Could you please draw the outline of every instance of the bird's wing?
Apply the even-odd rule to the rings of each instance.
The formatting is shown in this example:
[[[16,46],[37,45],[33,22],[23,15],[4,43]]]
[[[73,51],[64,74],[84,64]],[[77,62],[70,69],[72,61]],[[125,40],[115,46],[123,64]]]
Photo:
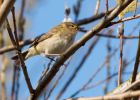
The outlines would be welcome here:
[[[53,35],[51,34],[47,34],[45,33],[41,35],[37,37],[36,37],[32,44],[31,43],[30,47],[35,46],[40,42],[46,39],[51,37]]]
[[[48,30],[47,34],[45,33],[37,37],[36,38],[30,46],[30,47],[35,46],[40,42],[45,40],[51,37],[55,34],[58,33],[58,30],[60,26],[59,25],[53,28],[49,31]]]

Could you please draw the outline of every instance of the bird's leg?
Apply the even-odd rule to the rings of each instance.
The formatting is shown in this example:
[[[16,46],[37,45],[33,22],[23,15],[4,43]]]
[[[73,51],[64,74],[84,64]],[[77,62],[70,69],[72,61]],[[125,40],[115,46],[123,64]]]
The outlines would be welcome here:
[[[41,55],[40,53],[40,55],[49,59],[52,61],[56,61],[55,58],[56,57],[52,57],[42,53]]]
[[[60,54],[45,54],[45,56],[50,57],[60,57],[62,55]]]
[[[58,58],[63,54],[48,54],[46,55],[45,53],[45,57],[55,62],[56,62],[60,59]],[[66,64],[62,64],[62,65],[67,66]],[[55,58],[56,58],[56,59],[55,60]]]

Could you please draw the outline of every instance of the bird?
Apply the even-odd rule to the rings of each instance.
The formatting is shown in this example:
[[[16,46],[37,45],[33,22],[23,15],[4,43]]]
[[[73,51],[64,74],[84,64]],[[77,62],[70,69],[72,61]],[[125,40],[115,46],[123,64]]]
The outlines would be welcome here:
[[[24,60],[28,60],[27,59],[36,55],[43,54],[45,54],[46,57],[54,57],[61,56],[74,42],[76,34],[80,28],[78,25],[72,22],[63,22],[61,23],[48,31],[48,32],[36,38],[27,50],[22,52],[22,56]],[[17,60],[18,59],[18,55],[16,55],[12,57],[13,60]]]

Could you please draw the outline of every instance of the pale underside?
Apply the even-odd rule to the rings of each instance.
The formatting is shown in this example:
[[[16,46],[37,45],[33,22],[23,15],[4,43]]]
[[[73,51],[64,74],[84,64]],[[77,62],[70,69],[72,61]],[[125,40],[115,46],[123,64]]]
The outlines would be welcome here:
[[[69,39],[65,38],[67,39],[62,38],[64,39],[61,38],[63,37],[53,36],[53,39],[52,37],[45,40],[41,42],[35,46],[30,47],[28,51],[28,53],[25,58],[26,59],[32,56],[34,56],[40,54],[44,54],[46,56],[56,56],[60,55],[66,51],[68,47],[69,48],[71,46],[74,41],[74,39],[75,35],[73,38],[73,36]]]

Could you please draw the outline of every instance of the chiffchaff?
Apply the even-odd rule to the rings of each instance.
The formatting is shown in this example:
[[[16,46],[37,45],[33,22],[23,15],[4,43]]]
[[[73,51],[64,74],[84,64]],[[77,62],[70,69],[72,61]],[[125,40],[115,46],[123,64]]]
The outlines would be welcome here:
[[[31,44],[30,48],[22,53],[22,55],[25,60],[29,58],[30,57],[40,54],[42,54],[42,53],[49,57],[52,56],[58,56],[65,52],[72,44],[74,41],[75,36],[77,32],[80,28],[75,24],[71,22],[62,22],[62,23],[53,28],[45,34],[44,34],[41,36],[36,38],[32,44]],[[11,58],[15,60],[19,58],[18,57],[17,55]]]

